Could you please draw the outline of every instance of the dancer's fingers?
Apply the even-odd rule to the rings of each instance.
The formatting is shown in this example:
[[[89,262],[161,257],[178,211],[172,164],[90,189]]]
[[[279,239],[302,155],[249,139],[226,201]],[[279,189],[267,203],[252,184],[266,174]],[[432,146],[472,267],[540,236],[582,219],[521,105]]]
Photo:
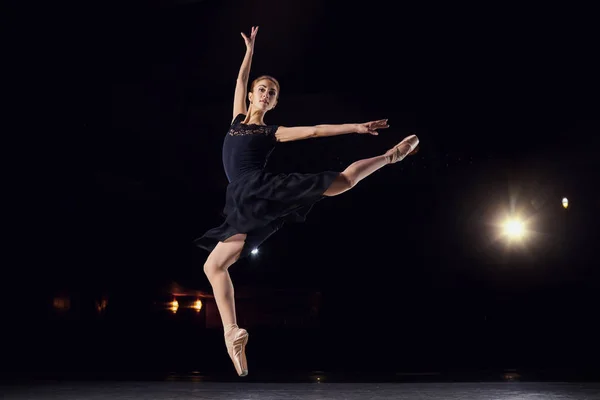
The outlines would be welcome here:
[[[389,120],[385,119],[380,120],[376,121],[376,125],[382,127],[386,127],[388,126],[387,121]]]

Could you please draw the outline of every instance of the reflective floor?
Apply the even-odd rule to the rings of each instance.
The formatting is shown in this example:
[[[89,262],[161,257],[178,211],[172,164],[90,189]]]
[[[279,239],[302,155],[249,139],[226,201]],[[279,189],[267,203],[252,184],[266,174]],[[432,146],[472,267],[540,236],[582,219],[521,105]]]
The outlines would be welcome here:
[[[302,399],[307,400],[315,399],[377,400],[382,399],[425,400],[429,399],[462,400],[576,400],[600,400],[600,383],[524,383],[516,382],[492,383],[308,383],[200,382],[97,382],[93,383],[81,382],[54,382],[23,385],[6,385],[1,387],[2,399],[60,399],[64,400],[79,399],[109,399],[113,400],[128,399],[176,399],[181,400],[220,399],[235,400],[249,399],[272,400]]]

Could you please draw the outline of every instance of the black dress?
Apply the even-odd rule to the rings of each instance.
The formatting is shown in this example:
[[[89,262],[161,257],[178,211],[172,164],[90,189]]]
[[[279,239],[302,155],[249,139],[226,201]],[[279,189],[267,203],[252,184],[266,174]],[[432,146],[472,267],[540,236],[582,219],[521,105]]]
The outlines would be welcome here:
[[[276,143],[275,134],[278,128],[275,124],[267,126],[241,123],[245,118],[245,114],[240,114],[234,120],[224,139],[223,150],[223,166],[229,182],[226,193],[225,206],[223,212],[225,219],[221,225],[210,230],[193,242],[198,246],[211,252],[219,241],[223,241],[238,233],[248,234],[240,258],[245,257],[274,233],[281,228],[286,221],[303,222],[314,204],[323,198],[323,194],[340,172],[329,171],[313,174],[293,173],[287,174],[266,172],[265,167]]]

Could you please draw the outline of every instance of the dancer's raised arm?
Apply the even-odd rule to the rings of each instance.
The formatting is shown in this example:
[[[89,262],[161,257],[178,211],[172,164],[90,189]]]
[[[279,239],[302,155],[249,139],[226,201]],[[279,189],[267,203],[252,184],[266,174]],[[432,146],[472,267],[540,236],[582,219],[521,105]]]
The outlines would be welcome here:
[[[247,113],[246,99],[248,82],[254,48],[254,41],[259,27],[252,27],[250,37],[246,36],[243,32],[241,33],[246,45],[246,51],[237,79],[234,97],[233,114],[233,119],[238,115]]]
[[[340,124],[334,125],[323,125],[309,126],[289,127],[279,126],[275,134],[276,140],[280,142],[286,142],[314,138],[341,135],[351,133],[378,135],[378,130],[388,128],[387,119],[384,119],[365,123]]]

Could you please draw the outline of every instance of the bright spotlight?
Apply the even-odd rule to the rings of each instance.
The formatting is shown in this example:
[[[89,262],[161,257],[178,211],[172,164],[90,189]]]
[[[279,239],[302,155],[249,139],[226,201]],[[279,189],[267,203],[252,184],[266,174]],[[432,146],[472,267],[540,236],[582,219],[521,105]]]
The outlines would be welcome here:
[[[523,222],[516,220],[512,219],[508,220],[504,223],[504,231],[505,235],[509,237],[509,238],[518,239],[522,238],[525,232],[524,226]]]
[[[567,209],[569,205],[569,202],[567,198],[566,197],[562,199],[562,204],[565,209]]]
[[[252,250],[251,253],[251,254],[255,255],[258,254],[258,249],[256,248]]]
[[[199,298],[198,300],[196,300],[193,306],[193,307],[198,313],[201,310],[202,306],[202,302]]]

